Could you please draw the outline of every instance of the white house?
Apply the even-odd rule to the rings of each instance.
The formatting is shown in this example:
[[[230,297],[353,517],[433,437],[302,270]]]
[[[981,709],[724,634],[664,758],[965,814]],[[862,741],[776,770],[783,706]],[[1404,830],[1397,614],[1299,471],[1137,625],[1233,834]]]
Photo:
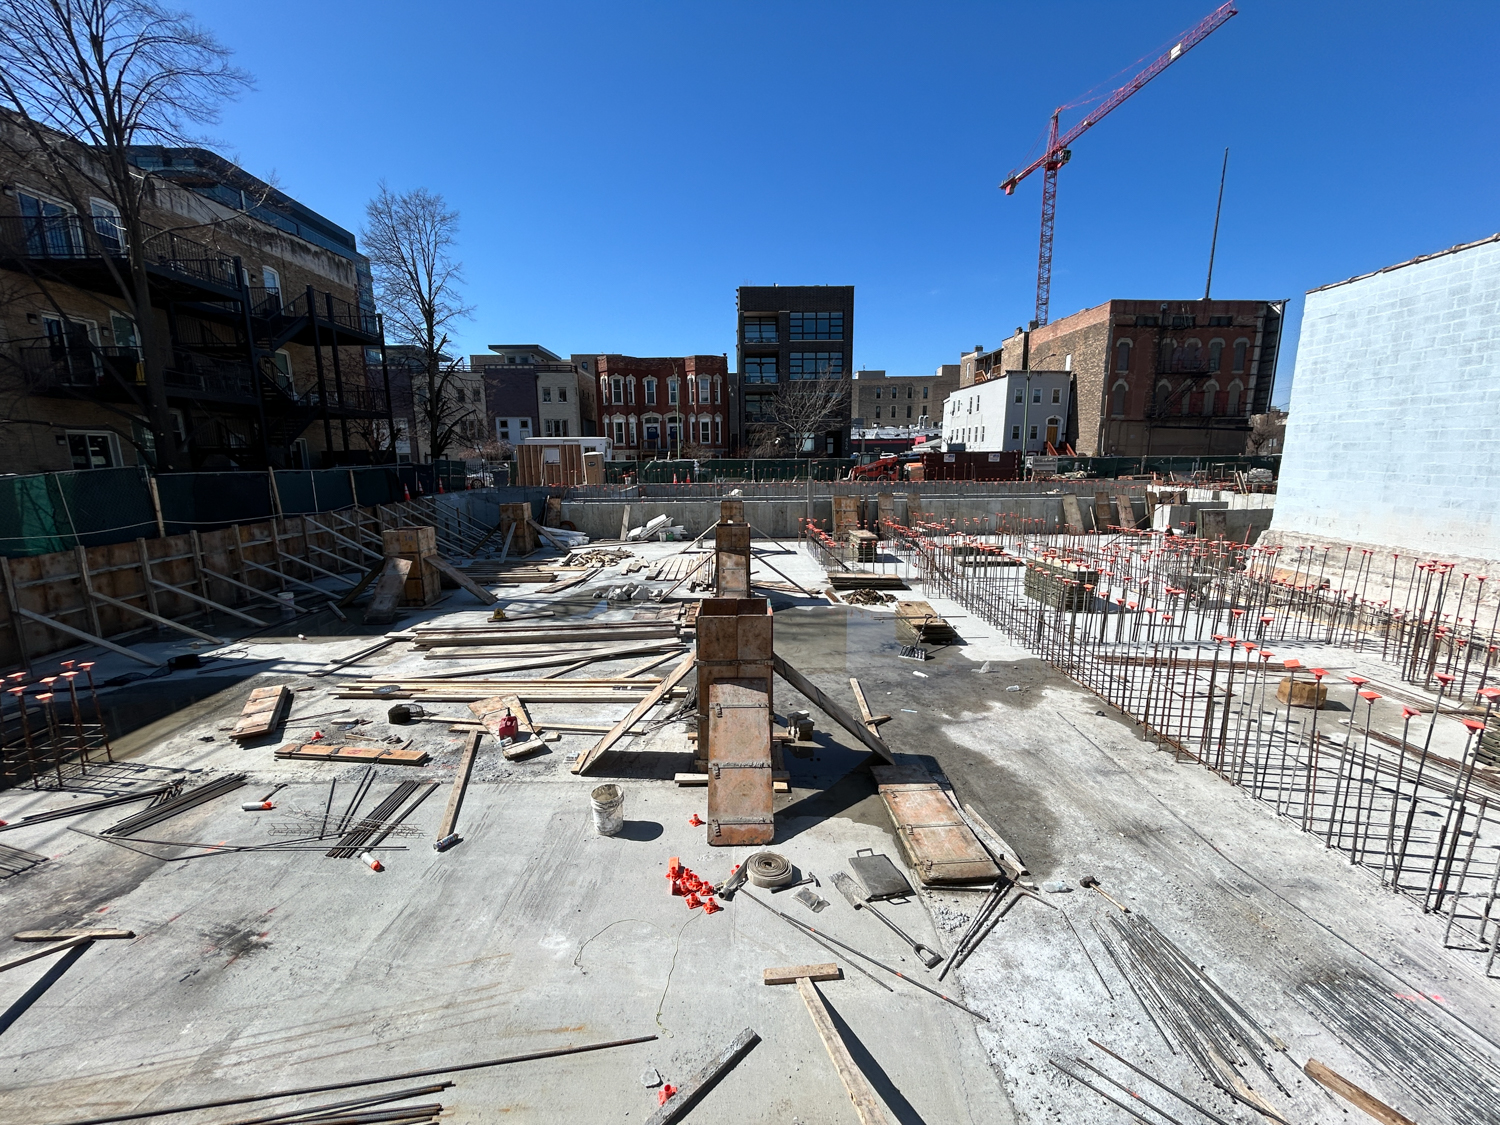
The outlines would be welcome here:
[[[1065,371],[1013,371],[955,390],[945,401],[941,429],[946,448],[957,446],[969,451],[1021,451],[1046,454],[1049,442],[1056,451],[1067,438],[1072,391],[1072,373]]]

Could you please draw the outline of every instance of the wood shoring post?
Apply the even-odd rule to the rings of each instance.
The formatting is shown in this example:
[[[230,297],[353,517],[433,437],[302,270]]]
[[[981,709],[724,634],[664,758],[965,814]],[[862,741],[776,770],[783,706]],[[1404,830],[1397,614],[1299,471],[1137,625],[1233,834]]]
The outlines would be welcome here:
[[[192,550],[195,578],[200,599],[206,603],[212,605],[209,596],[210,592],[204,564],[202,544],[200,534],[197,529],[191,529],[189,533]],[[209,624],[212,628],[212,615],[210,611]]]
[[[78,544],[74,549],[80,587],[83,597],[84,606],[93,634],[103,636],[103,631],[99,616],[87,560],[86,548]]]
[[[145,538],[137,538],[136,542],[142,577],[143,591],[145,595],[148,609],[154,614],[160,616],[160,610],[157,595],[157,585],[152,575],[150,554]]]
[[[24,633],[24,628],[20,611],[18,596],[8,557],[0,554],[0,576],[3,580],[12,629],[14,634],[21,665],[29,672],[32,668]]]
[[[148,489],[151,500],[159,538],[165,538],[166,534],[162,509],[157,481],[154,474],[147,472]]]

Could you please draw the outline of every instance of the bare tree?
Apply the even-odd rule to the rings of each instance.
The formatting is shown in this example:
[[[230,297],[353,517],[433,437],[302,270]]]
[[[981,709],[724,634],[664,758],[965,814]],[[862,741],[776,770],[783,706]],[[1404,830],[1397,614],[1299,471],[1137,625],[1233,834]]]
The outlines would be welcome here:
[[[1286,424],[1288,416],[1286,411],[1273,408],[1267,413],[1250,416],[1250,431],[1247,437],[1245,453],[1250,455],[1279,453],[1283,451]]]
[[[751,424],[757,428],[759,440],[752,446],[752,456],[762,457],[817,456],[816,441],[825,431],[843,426],[849,399],[848,385],[841,379],[797,380],[781,388],[767,400],[765,410],[759,421]]]
[[[146,267],[148,232],[142,218],[148,179],[129,163],[130,148],[141,143],[183,144],[190,128],[216,122],[220,105],[250,86],[249,75],[229,63],[230,52],[187,14],[168,10],[146,0],[3,0],[0,4],[0,106],[13,112],[6,143],[82,221],[73,224],[74,235],[106,262],[136,331],[144,369],[144,423],[152,434],[158,469],[176,469],[179,453],[166,396],[164,373],[170,352],[169,338],[152,316],[151,286]],[[108,202],[116,214],[94,217],[93,198]]]
[[[412,350],[418,368],[413,374],[417,414],[427,433],[430,457],[436,461],[455,440],[469,411],[461,405],[457,361],[446,356],[450,327],[473,311],[460,300],[459,287],[463,282],[461,264],[452,257],[458,229],[459,213],[448,209],[442,196],[420,187],[397,195],[382,182],[377,196],[366,205],[366,228],[360,233],[372,265],[375,286],[390,335],[396,344]]]

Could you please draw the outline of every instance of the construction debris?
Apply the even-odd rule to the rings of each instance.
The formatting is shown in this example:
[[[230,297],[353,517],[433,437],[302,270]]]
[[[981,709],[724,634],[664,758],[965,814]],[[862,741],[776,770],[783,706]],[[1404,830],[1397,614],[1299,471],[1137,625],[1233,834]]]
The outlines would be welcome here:
[[[253,689],[245,705],[238,723],[228,737],[239,742],[245,742],[269,735],[273,735],[288,716],[293,702],[292,693],[286,685]]]

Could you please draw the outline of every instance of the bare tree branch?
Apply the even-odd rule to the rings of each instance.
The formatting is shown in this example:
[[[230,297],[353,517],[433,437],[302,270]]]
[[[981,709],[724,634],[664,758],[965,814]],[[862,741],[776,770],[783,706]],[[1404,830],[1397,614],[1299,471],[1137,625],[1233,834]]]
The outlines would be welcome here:
[[[825,431],[843,426],[849,395],[847,383],[841,379],[796,380],[778,388],[775,394],[767,398],[765,411],[759,418],[749,423],[757,440],[752,441],[752,456],[763,457],[818,456],[816,441]]]

